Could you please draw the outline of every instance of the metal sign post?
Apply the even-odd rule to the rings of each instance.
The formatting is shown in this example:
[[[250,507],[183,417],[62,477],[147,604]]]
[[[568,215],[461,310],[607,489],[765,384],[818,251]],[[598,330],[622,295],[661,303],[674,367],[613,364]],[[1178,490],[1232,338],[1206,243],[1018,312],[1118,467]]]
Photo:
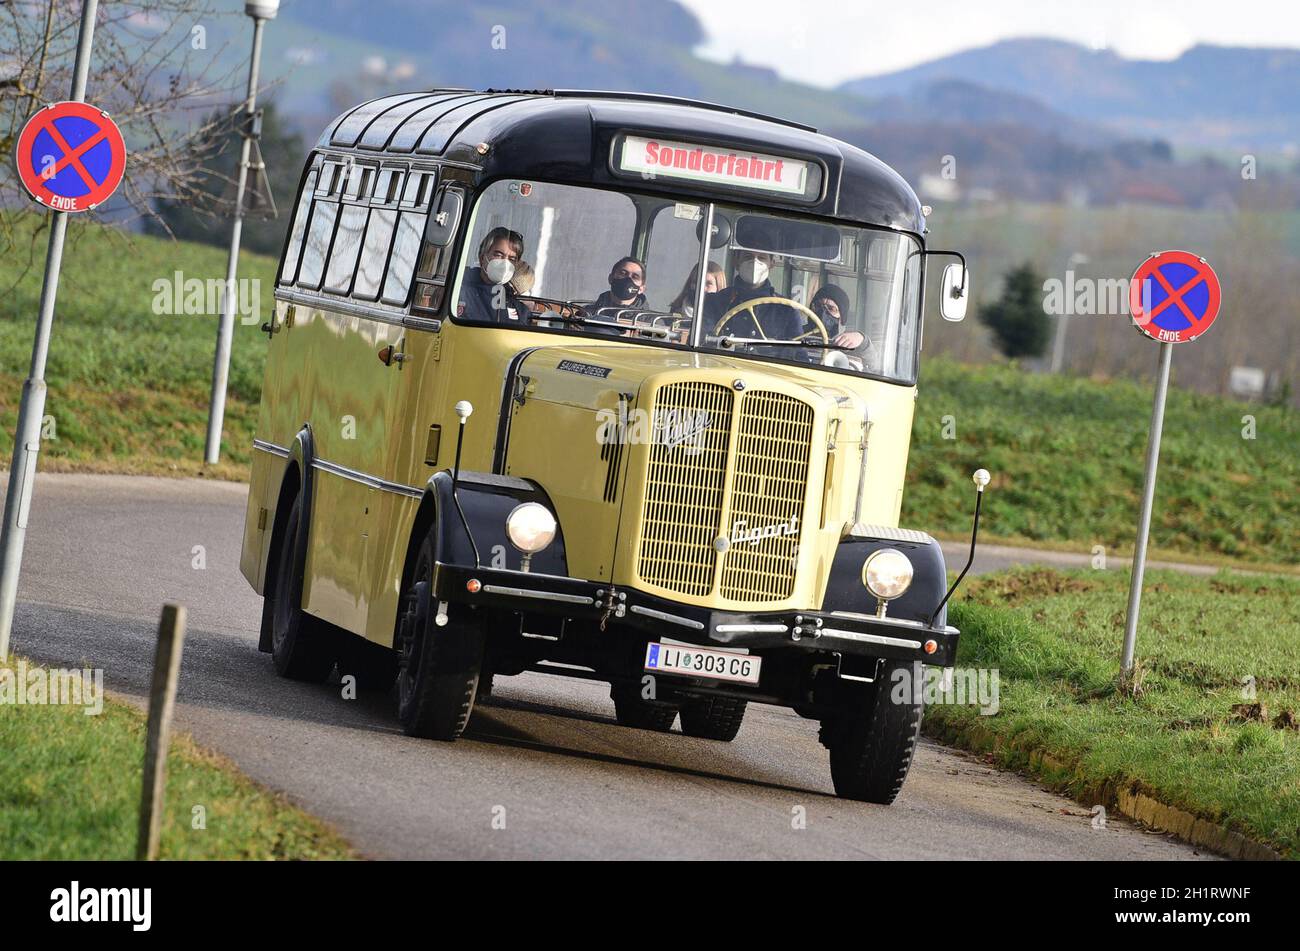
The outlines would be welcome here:
[[[15,435],[14,453],[9,477],[3,526],[0,530],[0,659],[7,657],[40,442],[46,397],[45,371],[58,288],[68,212],[55,210],[51,225],[39,312],[28,379],[24,383]],[[97,10],[98,0],[84,0],[70,98],[74,102],[84,102]]]
[[[241,241],[244,204],[253,138],[253,129],[263,30],[266,20],[275,16],[278,2],[261,1],[246,3],[246,13],[253,18],[254,28],[247,90],[241,135],[242,141],[226,279],[214,362],[209,416],[205,447],[205,462],[210,465],[219,462],[233,336],[238,256]]]
[[[1151,418],[1137,537],[1132,566],[1121,667],[1126,675],[1133,668],[1137,626],[1142,590],[1148,540],[1155,490],[1158,461],[1173,348],[1173,343],[1161,343],[1160,348],[1159,367]]]
[[[1216,319],[1221,301],[1221,287],[1217,276],[1204,258],[1189,252],[1175,250],[1153,253],[1136,271],[1130,283],[1129,304],[1135,325],[1144,334],[1160,343],[1159,367],[1150,424],[1138,528],[1133,560],[1121,664],[1122,674],[1128,676],[1134,668],[1136,638],[1166,401],[1174,345],[1194,341],[1206,332]]]

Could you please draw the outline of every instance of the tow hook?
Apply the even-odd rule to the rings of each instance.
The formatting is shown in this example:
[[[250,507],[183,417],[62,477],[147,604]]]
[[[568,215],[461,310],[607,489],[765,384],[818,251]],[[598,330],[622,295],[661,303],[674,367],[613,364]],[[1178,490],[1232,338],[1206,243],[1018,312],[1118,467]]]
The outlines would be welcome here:
[[[594,607],[598,608],[604,608],[599,624],[599,631],[605,631],[610,617],[623,618],[626,614],[626,593],[618,592],[616,588],[612,588],[607,591],[603,589],[598,589]]]

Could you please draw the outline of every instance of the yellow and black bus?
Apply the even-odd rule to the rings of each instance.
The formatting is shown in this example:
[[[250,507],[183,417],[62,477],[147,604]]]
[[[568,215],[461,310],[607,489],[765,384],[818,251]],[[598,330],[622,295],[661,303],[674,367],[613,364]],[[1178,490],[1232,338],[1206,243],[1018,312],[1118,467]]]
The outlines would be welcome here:
[[[354,108],[329,125],[307,159],[278,273],[240,567],[264,600],[260,645],[283,676],[321,682],[337,671],[367,689],[394,691],[400,724],[412,735],[454,740],[497,677],[535,671],[607,681],[620,723],[707,738],[734,739],[750,701],[783,705],[819,722],[839,795],[889,803],[906,775],[923,712],[919,684],[900,699],[898,680],[953,663],[959,632],[946,624],[944,557],[930,535],[898,525],[916,390],[928,258],[924,215],[906,181],[871,155],[799,124],[691,100],[602,92],[440,90],[385,97]],[[968,290],[963,260],[944,269],[941,313],[961,318]]]

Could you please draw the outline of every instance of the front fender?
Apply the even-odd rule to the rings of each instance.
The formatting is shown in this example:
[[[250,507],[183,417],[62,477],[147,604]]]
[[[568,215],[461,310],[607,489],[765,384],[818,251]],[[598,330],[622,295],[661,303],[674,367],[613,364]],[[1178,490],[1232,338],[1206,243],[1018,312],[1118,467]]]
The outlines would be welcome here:
[[[868,526],[855,526],[854,532],[842,539],[834,557],[822,606],[823,611],[847,611],[875,613],[879,601],[863,585],[861,575],[863,564],[872,552],[886,548],[894,548],[904,553],[912,562],[914,570],[913,582],[905,594],[889,603],[888,612],[889,617],[928,622],[931,614],[943,598],[947,587],[946,565],[939,543],[925,533],[891,529],[873,529]],[[941,630],[946,623],[946,606],[934,624]]]
[[[522,567],[522,554],[509,540],[505,527],[507,517],[517,505],[528,501],[544,504],[554,515],[556,511],[544,490],[536,482],[511,476],[461,471],[453,498],[451,474],[441,470],[429,479],[421,506],[422,512],[429,506],[427,523],[436,526],[437,538],[436,560],[444,564],[517,570]],[[530,571],[567,577],[568,571],[563,526],[558,525],[555,539],[547,548],[532,557]],[[455,497],[459,497],[459,512]]]

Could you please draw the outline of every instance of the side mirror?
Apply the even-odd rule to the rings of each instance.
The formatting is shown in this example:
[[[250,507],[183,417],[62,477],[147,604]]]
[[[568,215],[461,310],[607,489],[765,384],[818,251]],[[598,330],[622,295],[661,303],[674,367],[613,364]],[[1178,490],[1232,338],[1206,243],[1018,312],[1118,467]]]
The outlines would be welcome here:
[[[941,316],[947,321],[958,322],[965,319],[969,297],[969,269],[961,264],[953,263],[947,265],[944,271],[940,305]]]
[[[441,190],[440,199],[436,208],[430,214],[425,231],[425,240],[436,247],[446,247],[451,244],[457,230],[463,207],[464,195],[460,188],[446,187]]]

